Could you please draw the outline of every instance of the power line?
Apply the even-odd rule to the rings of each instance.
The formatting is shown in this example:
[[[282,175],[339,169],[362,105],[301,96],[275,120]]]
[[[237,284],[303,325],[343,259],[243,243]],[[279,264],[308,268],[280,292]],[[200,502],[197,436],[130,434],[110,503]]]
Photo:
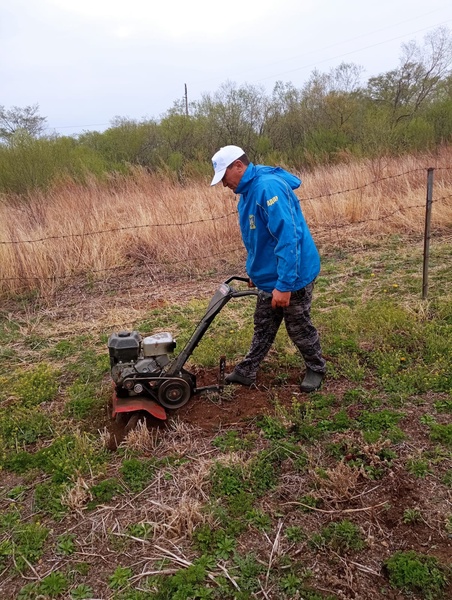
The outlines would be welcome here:
[[[368,37],[376,33],[379,33],[386,30],[418,19],[429,15],[445,7],[441,7],[440,9],[436,9],[408,19],[394,23],[382,28],[355,36],[355,37],[340,41],[322,48],[308,52],[308,54],[316,54],[323,51],[340,45],[346,43],[354,41],[359,39]],[[266,67],[270,66],[307,56],[306,53],[289,57],[285,57],[283,60],[279,60],[272,63],[267,63]],[[417,32],[413,32],[402,35],[399,39],[408,35],[412,35]],[[255,70],[255,67],[241,72],[244,73]],[[438,27],[438,25],[430,26],[431,28]],[[383,44],[387,42],[379,42]],[[340,54],[338,57],[332,57],[337,58],[341,56]],[[260,65],[256,68],[262,67]]]
[[[451,22],[452,18],[448,20],[401,35],[344,53],[324,59],[318,61],[261,78],[254,80],[258,82],[264,81],[285,75],[308,68],[312,68],[324,63],[375,47],[429,30],[436,28]],[[444,7],[443,7],[424,13],[415,17],[394,23],[385,27],[338,42],[310,52],[311,54],[321,52],[330,48],[333,48],[339,45],[357,40],[405,23],[424,17],[439,11]],[[109,123],[99,123],[83,125],[74,125],[52,126],[46,127],[45,130],[58,129],[80,129],[86,127],[102,127],[111,124]],[[283,60],[282,60],[248,69],[239,73],[240,74],[248,73],[259,68],[271,66],[283,62]],[[306,56],[306,54],[301,55],[296,55],[289,58],[285,58],[284,62]],[[195,83],[200,86],[200,81]]]
[[[258,82],[263,81],[298,71],[303,69],[310,68],[314,67],[320,64],[359,52],[375,47],[382,45],[386,43],[407,37],[409,35],[413,35],[420,32],[439,27],[443,25],[452,21],[452,19],[443,22],[435,25],[423,28],[411,33],[398,36],[393,38],[379,42],[332,57],[325,59],[320,60],[308,65],[305,65],[286,71],[269,76],[256,80]]]

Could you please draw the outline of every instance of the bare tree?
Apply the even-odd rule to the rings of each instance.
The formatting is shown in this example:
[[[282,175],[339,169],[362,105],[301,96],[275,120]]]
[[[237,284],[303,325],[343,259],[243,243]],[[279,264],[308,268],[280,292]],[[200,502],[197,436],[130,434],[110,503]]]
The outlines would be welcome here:
[[[220,145],[231,144],[236,144],[244,147],[253,159],[256,154],[259,140],[262,136],[268,110],[269,101],[262,86],[256,86],[249,84],[244,84],[240,86],[233,82],[228,81],[221,85],[219,90],[213,95],[203,94],[201,101],[196,104],[195,118],[205,118],[209,125],[210,131],[214,132],[215,138],[211,140],[213,148],[217,149]]]
[[[398,123],[402,119],[410,118],[423,106],[430,101],[435,99],[435,95],[441,89],[444,79],[451,74],[452,64],[452,38],[449,28],[441,27],[426,35],[424,39],[424,44],[422,48],[414,40],[402,45],[402,52],[399,68],[369,79],[368,86],[368,91],[370,98],[378,103],[391,109],[394,123]]]
[[[346,125],[352,118],[356,114],[361,92],[361,76],[364,70],[361,66],[351,63],[341,63],[340,65],[332,69],[327,74],[314,70],[310,78],[303,88],[302,93],[302,104],[307,126],[311,129],[321,127],[338,131],[343,130]]]
[[[7,141],[13,137],[16,133],[21,131],[26,133],[33,137],[37,137],[45,131],[46,118],[39,115],[39,105],[35,104],[23,108],[15,106],[9,109],[0,105],[0,139]]]

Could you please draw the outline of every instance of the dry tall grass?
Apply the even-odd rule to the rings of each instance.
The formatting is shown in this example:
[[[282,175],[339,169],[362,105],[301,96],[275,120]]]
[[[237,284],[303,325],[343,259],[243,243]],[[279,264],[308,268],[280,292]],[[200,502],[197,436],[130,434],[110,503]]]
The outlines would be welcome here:
[[[191,274],[220,270],[224,272],[244,259],[236,215],[236,199],[230,191],[218,186],[210,188],[208,183],[188,183],[183,187],[137,168],[132,177],[113,177],[106,185],[93,181],[84,187],[68,182],[46,193],[35,193],[26,199],[9,197],[0,202],[0,294],[38,289],[43,292],[55,289],[76,276],[100,278],[126,267],[140,267],[148,278],[158,278],[170,274]],[[297,192],[306,218],[319,244],[338,244],[363,241],[374,235],[395,232],[422,234],[424,228],[427,168],[435,167],[434,200],[432,226],[436,231],[451,227],[452,220],[452,148],[443,148],[438,154],[395,158],[384,158],[318,168],[315,172],[301,175],[304,183]]]

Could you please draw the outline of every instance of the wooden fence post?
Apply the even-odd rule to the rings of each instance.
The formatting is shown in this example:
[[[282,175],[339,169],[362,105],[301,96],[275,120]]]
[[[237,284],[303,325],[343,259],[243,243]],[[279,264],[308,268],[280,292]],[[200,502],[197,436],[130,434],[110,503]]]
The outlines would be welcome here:
[[[427,175],[427,187],[426,206],[425,219],[424,242],[423,267],[423,277],[422,298],[426,300],[428,293],[428,274],[429,252],[430,239],[431,235],[430,230],[432,207],[433,182],[434,168],[428,168]]]

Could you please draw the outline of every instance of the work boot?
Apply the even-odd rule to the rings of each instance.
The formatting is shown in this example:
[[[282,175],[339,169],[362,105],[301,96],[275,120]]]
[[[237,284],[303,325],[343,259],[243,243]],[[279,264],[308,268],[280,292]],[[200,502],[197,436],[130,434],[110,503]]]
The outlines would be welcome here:
[[[323,379],[325,374],[321,372],[316,372],[307,367],[305,376],[300,386],[300,390],[303,392],[309,393],[314,391],[320,388]]]
[[[248,387],[255,383],[255,378],[248,377],[241,375],[235,371],[234,371],[225,376],[225,383],[229,384],[233,383],[243,385]]]

